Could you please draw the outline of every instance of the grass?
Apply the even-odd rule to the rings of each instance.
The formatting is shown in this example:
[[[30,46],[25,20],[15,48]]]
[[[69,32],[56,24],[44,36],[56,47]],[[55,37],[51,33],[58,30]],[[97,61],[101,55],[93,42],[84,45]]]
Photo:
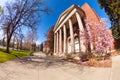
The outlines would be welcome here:
[[[11,54],[6,53],[5,50],[5,49],[0,48],[0,63],[2,63],[10,60],[15,59],[19,57],[28,56],[30,55],[30,52],[28,51],[24,51],[10,50],[10,52]]]

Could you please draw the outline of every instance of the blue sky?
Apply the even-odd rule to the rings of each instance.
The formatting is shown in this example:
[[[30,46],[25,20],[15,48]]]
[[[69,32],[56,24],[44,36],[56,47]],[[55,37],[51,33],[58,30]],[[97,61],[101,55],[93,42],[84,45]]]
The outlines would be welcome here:
[[[46,40],[45,34],[51,26],[55,24],[56,23],[58,18],[61,13],[73,4],[79,5],[81,6],[87,2],[97,13],[101,18],[107,18],[109,25],[110,23],[110,22],[108,18],[108,17],[104,11],[105,10],[100,9],[99,4],[98,5],[97,0],[43,0],[47,7],[48,7],[53,11],[49,14],[51,15],[42,14],[41,17],[41,21],[38,26],[37,33],[38,31],[37,36],[37,44],[38,44]],[[6,2],[4,1],[11,1],[9,0],[0,0],[0,5],[2,5]]]

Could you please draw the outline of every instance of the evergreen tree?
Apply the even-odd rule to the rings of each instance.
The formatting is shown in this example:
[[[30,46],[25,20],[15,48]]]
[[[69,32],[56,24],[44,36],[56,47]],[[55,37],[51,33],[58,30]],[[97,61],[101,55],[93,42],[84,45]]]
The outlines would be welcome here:
[[[100,7],[103,9],[103,7],[106,13],[106,12],[111,22],[111,29],[112,29],[112,32],[114,37],[117,45],[120,45],[120,44],[117,43],[120,41],[120,0],[98,0],[98,2],[100,4]],[[117,47],[118,47],[118,46]],[[120,47],[120,46],[119,47]]]

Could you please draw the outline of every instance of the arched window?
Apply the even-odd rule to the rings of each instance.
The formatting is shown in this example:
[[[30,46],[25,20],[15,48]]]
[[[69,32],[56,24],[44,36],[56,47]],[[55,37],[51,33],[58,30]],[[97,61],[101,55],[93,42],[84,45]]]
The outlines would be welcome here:
[[[74,39],[75,43],[78,43],[79,41],[78,35],[77,37],[76,35]]]

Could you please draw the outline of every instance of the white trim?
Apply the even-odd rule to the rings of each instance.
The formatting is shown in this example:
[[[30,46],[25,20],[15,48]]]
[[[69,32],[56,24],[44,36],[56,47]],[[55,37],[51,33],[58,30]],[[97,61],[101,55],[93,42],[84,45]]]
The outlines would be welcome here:
[[[77,10],[78,9],[73,9],[73,10],[64,20],[55,31],[55,33],[65,24],[68,20]]]
[[[72,20],[71,19],[67,20],[69,21],[69,26],[70,32],[71,44],[71,52],[75,52],[74,49],[75,51],[74,47],[75,48],[74,40],[74,36],[73,27]]]
[[[80,32],[80,47],[82,52],[85,52],[86,51],[86,47],[84,43],[85,43],[85,38],[84,40],[85,35],[83,34],[85,34],[83,24],[80,16],[78,12],[74,13],[76,14],[76,16],[79,28]]]
[[[58,42],[58,32],[55,34],[57,34],[57,38],[56,42],[57,40],[56,49],[57,47],[56,51],[58,53],[59,52],[58,45],[59,47]]]
[[[59,47],[60,51],[58,52],[62,53],[62,30],[60,28],[59,33]]]
[[[74,4],[71,6],[62,13],[61,14],[58,19],[55,25],[55,29],[56,27],[60,22],[60,19],[65,15],[66,17],[66,12],[70,9],[74,7],[75,5]]]
[[[64,39],[64,53],[66,53],[66,52],[67,45],[66,47],[67,43],[66,42],[67,38],[66,27],[67,26],[63,25],[63,29]]]
[[[54,53],[56,53],[56,41],[57,37],[56,39],[56,34],[54,32]]]

